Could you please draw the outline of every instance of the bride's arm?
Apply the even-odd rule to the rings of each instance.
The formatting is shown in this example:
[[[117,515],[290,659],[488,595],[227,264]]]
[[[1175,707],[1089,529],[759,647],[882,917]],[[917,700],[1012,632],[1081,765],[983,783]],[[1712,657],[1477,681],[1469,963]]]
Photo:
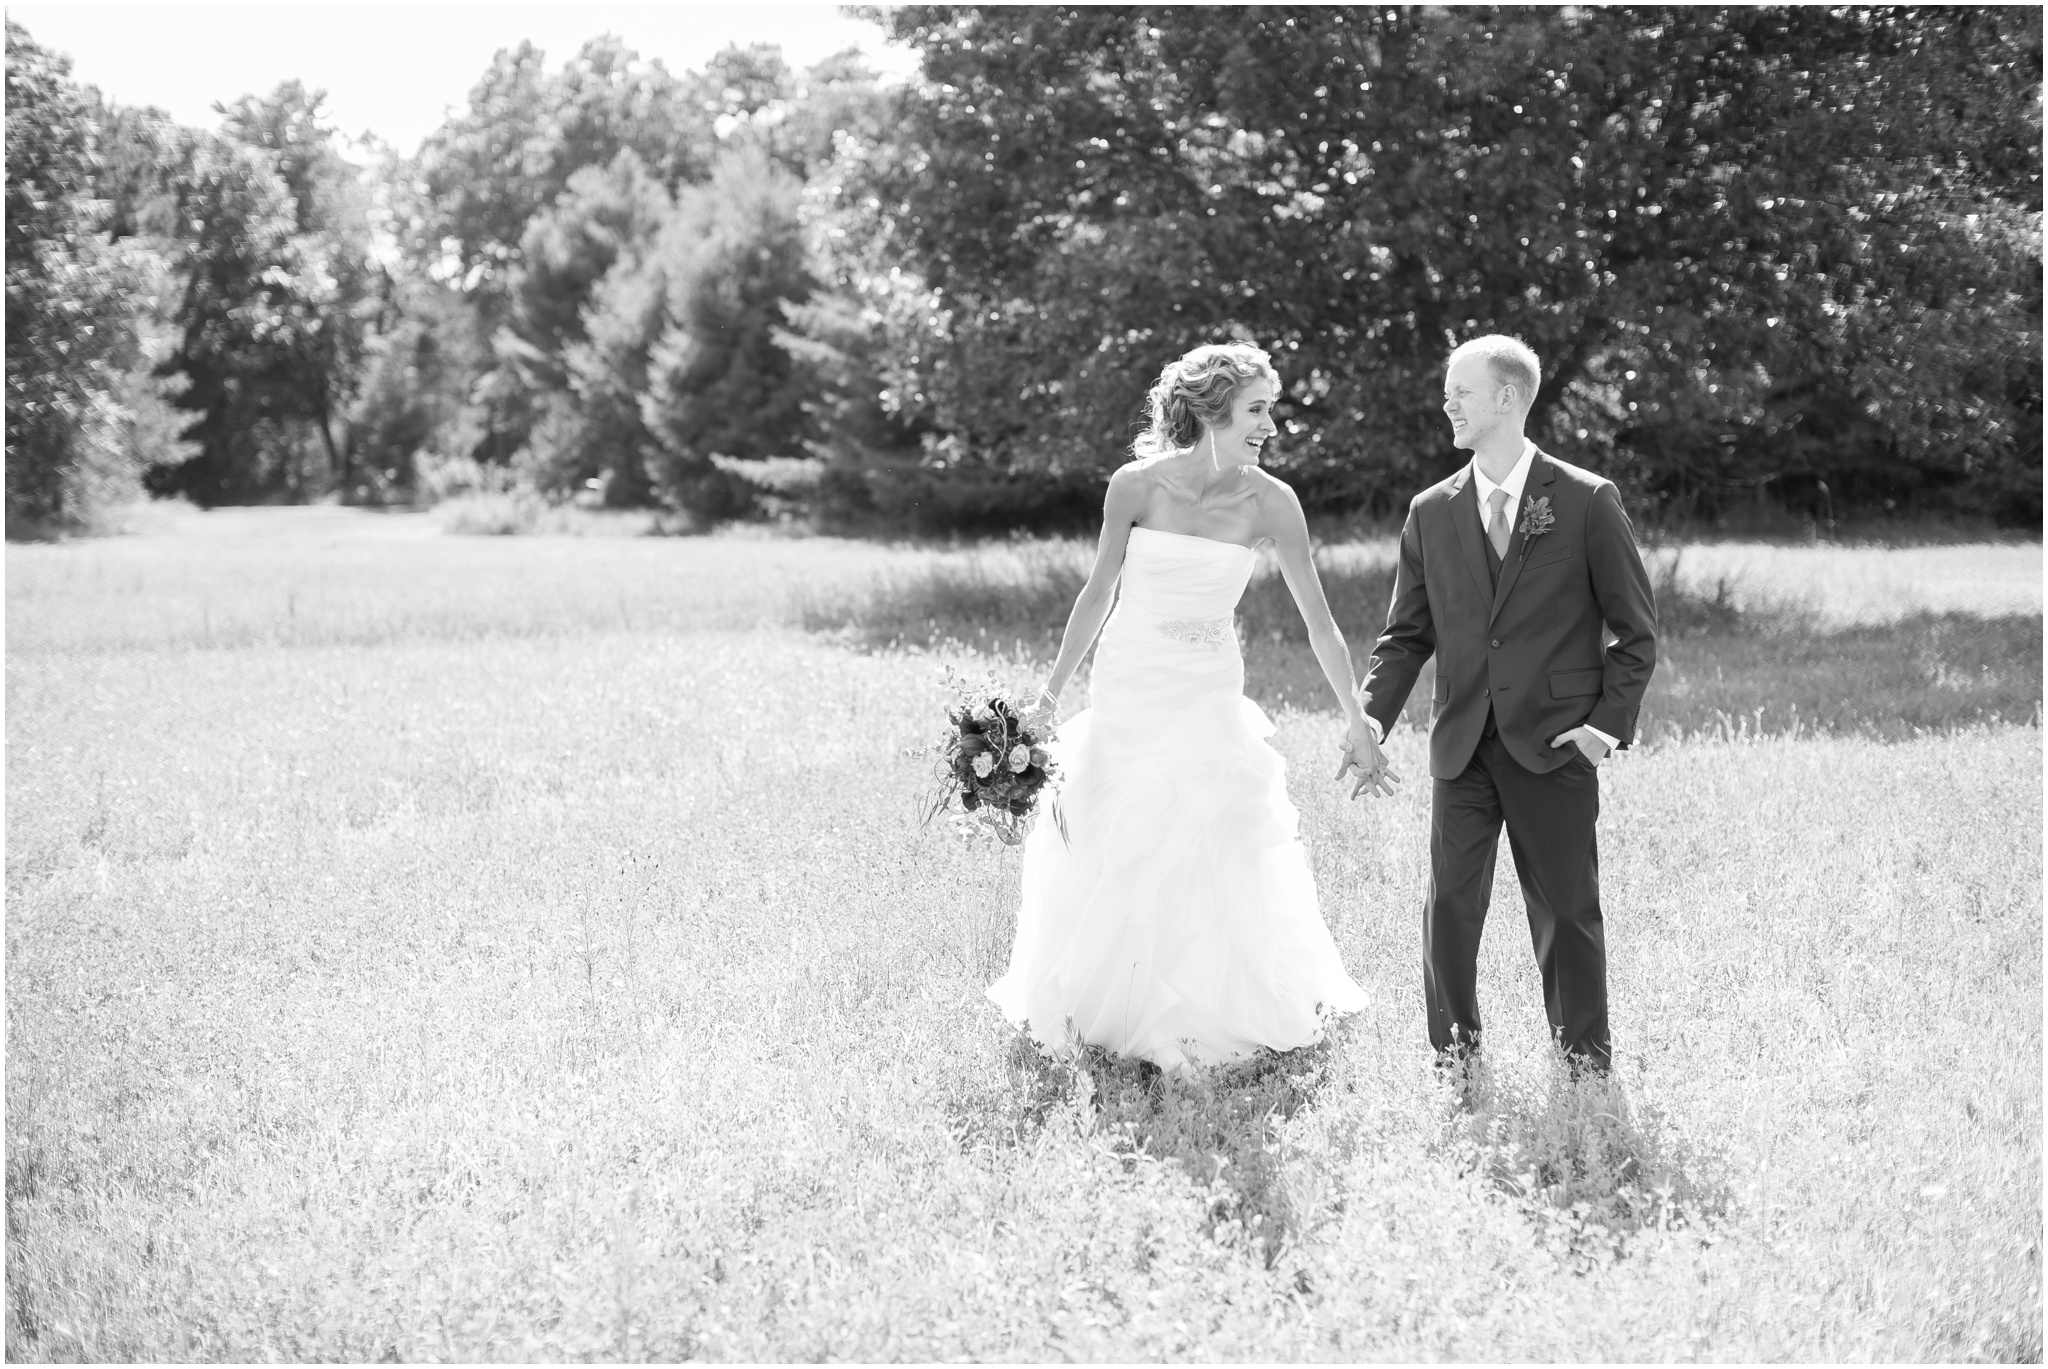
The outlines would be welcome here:
[[[1072,609],[1045,691],[1056,700],[1070,681],[1102,627],[1112,607],[1132,526],[1143,511],[1142,479],[1133,467],[1125,466],[1112,475],[1105,498],[1103,524],[1092,570]]]
[[[1348,646],[1330,610],[1314,565],[1305,519],[1293,489],[1270,476],[1271,485],[1259,504],[1265,533],[1273,539],[1282,575],[1304,620],[1314,652],[1346,721],[1346,747],[1369,772],[1380,763],[1380,750],[1357,697],[1356,682]]]

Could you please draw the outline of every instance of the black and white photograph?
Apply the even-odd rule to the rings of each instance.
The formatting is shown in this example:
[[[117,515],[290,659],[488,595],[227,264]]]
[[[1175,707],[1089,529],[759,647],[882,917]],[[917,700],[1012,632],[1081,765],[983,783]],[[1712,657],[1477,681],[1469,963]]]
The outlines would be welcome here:
[[[423,4],[10,4],[6,6],[4,1353],[9,1362],[2041,1362],[2043,1354],[2042,6]]]

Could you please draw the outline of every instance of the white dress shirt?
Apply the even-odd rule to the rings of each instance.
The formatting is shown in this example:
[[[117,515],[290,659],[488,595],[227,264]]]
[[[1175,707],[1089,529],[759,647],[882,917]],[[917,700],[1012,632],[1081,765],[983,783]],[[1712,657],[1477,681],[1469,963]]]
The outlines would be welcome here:
[[[1483,531],[1490,534],[1491,528],[1487,521],[1492,494],[1497,490],[1505,490],[1508,496],[1502,514],[1512,522],[1521,506],[1522,494],[1537,451],[1534,441],[1526,438],[1522,453],[1507,475],[1497,484],[1483,473],[1475,457],[1470,466],[1480,510]],[[1618,748],[1617,739],[1586,723],[1586,730],[1602,741],[1610,754]],[[1384,735],[1377,720],[1368,718],[1368,723],[1379,740],[1384,741]]]
[[[1512,527],[1512,522],[1520,508],[1522,495],[1537,449],[1533,441],[1525,438],[1524,448],[1519,458],[1504,479],[1497,484],[1484,474],[1475,458],[1470,465],[1480,510],[1483,529],[1490,534],[1492,529],[1487,523],[1492,496],[1496,489],[1506,490],[1508,497],[1503,510]]]

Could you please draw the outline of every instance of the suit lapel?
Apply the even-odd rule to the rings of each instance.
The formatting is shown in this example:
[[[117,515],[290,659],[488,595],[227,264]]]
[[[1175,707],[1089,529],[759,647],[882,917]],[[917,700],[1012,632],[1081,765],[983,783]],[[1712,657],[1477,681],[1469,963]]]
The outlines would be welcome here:
[[[1453,520],[1466,561],[1476,580],[1483,598],[1494,593],[1494,582],[1489,570],[1483,545],[1475,487],[1469,467],[1453,479],[1456,485],[1451,502]]]
[[[1498,585],[1493,598],[1489,625],[1497,617],[1518,579],[1526,554],[1526,538],[1522,529],[1526,522],[1526,511],[1533,498],[1538,496],[1540,487],[1548,487],[1554,479],[1554,470],[1545,454],[1539,449],[1533,460],[1513,529]]]

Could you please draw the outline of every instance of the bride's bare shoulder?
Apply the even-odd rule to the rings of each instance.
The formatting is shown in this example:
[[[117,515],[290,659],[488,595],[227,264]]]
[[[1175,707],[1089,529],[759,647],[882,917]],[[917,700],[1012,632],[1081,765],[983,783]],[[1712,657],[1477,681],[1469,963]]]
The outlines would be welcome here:
[[[1134,460],[1112,471],[1107,482],[1104,499],[1105,514],[1136,521],[1150,502],[1155,478],[1143,468],[1143,462]]]
[[[1298,497],[1291,486],[1266,470],[1256,467],[1248,467],[1244,472],[1252,497],[1261,508],[1285,509],[1291,507],[1298,507]]]
[[[1144,488],[1157,480],[1155,469],[1158,457],[1137,457],[1119,467],[1111,473],[1110,483],[1127,488]]]
[[[1249,501],[1255,512],[1252,519],[1261,538],[1276,542],[1298,535],[1303,519],[1298,497],[1290,485],[1263,469],[1251,468],[1244,473],[1250,492]]]

